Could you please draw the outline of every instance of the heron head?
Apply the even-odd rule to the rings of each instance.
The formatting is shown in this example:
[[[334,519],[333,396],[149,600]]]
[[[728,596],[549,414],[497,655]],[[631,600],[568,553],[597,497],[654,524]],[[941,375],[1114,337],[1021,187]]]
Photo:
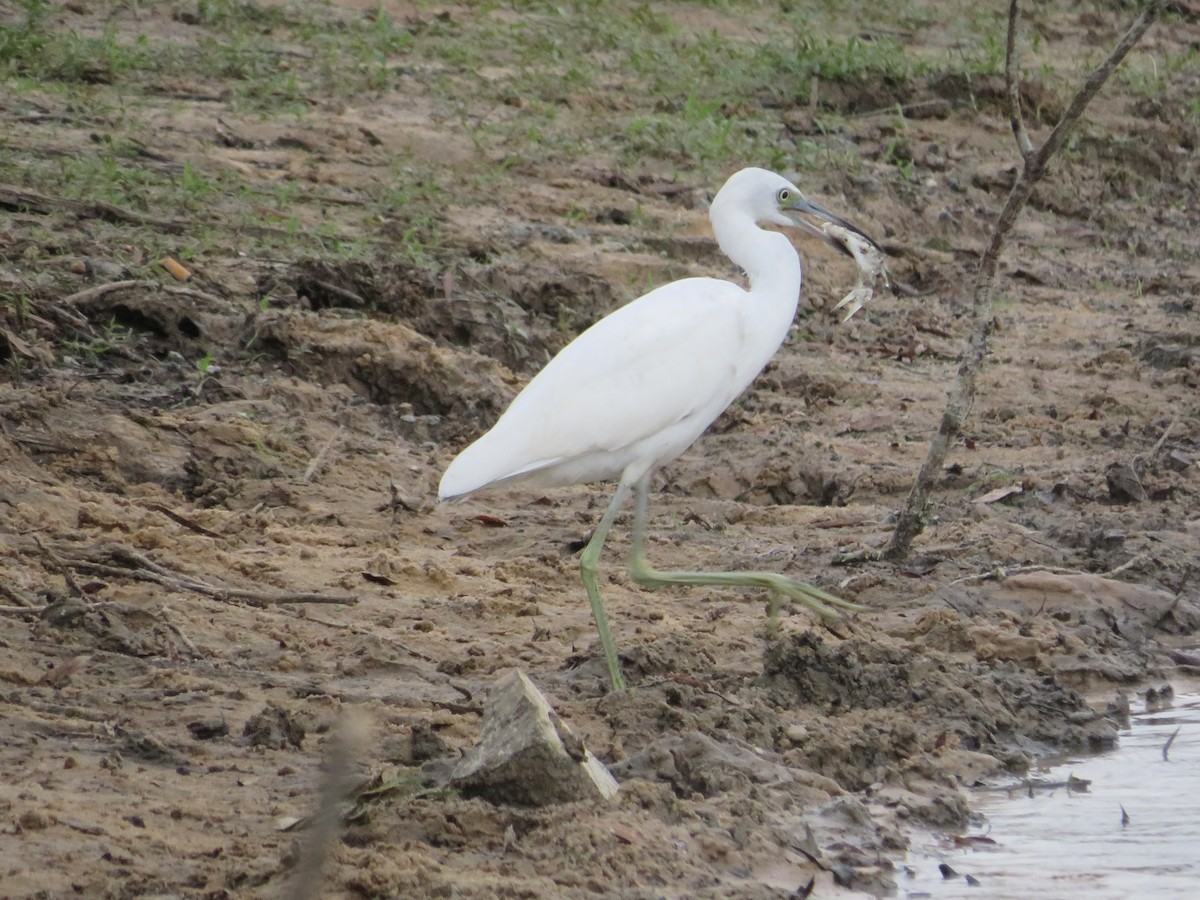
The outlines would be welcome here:
[[[735,173],[722,188],[713,202],[713,212],[726,203],[741,205],[750,211],[757,222],[798,228],[819,238],[847,255],[853,255],[847,247],[810,219],[831,223],[856,234],[873,247],[882,251],[877,242],[858,228],[805,196],[799,188],[783,177],[763,169],[748,168]]]
[[[854,256],[845,244],[811,221],[807,217],[832,224],[851,232],[882,253],[883,252],[876,241],[859,228],[803,195],[793,186],[789,184],[776,190],[775,198],[780,212],[781,224],[793,225],[819,238],[847,255]]]

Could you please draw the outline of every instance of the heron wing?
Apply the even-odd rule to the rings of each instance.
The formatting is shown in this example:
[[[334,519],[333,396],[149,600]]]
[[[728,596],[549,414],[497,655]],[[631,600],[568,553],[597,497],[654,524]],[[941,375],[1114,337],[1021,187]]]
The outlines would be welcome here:
[[[441,493],[447,497],[593,454],[620,451],[716,404],[705,426],[757,375],[758,365],[748,372],[744,354],[748,294],[735,284],[710,278],[691,278],[665,285],[608,315],[572,341],[525,387],[494,427],[458,457],[444,475]]]

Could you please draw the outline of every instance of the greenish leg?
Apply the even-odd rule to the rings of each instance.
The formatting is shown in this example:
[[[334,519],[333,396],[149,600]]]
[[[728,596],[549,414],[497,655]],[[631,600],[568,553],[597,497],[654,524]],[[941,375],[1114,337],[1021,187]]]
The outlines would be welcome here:
[[[782,598],[787,598],[807,606],[825,620],[836,620],[841,617],[839,611],[864,611],[865,607],[846,601],[815,586],[777,573],[756,571],[734,572],[659,571],[653,568],[647,562],[645,548],[645,528],[647,497],[649,478],[644,476],[636,485],[636,508],[630,571],[634,579],[641,585],[652,589],[669,584],[763,588],[770,592],[769,619],[776,619]]]
[[[597,526],[594,534],[581,555],[580,564],[582,578],[589,600],[609,672],[613,692],[623,691],[626,686],[621,672],[615,644],[612,638],[606,614],[600,594],[597,575],[598,563],[602,548],[617,515],[629,496],[631,488],[626,482],[620,482],[609,505]]]

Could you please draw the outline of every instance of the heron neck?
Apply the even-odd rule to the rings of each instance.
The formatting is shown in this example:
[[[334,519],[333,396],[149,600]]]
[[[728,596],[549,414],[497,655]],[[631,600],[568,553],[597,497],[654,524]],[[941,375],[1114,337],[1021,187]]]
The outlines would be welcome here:
[[[720,216],[720,224],[713,222],[714,232],[719,246],[726,255],[745,272],[750,283],[750,293],[755,300],[776,307],[790,324],[798,304],[802,276],[799,258],[789,239],[784,234],[763,230],[748,216]]]

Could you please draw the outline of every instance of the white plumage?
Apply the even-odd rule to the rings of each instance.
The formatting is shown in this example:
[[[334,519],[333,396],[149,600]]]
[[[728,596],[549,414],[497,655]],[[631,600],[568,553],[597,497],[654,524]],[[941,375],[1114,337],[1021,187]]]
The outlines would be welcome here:
[[[649,586],[667,583],[754,585],[787,594],[827,614],[827,604],[851,606],[808,585],[771,573],[664,573],[648,568],[642,550],[645,493],[651,472],[681,454],[755,378],[785,339],[797,308],[801,283],[800,261],[786,236],[759,228],[757,224],[798,225],[828,241],[830,237],[795,214],[808,213],[864,236],[842,220],[808,200],[785,178],[753,167],[732,175],[713,200],[709,215],[720,248],[747,273],[750,289],[713,278],[687,278],[658,288],[606,316],[567,345],[527,385],[493,427],[452,461],[439,484],[439,498],[451,498],[496,485],[519,482],[550,486],[619,479],[618,489],[582,558],[581,566],[615,690],[624,686],[595,579],[595,564],[612,521],[632,490],[637,489],[639,502],[631,569],[636,580]]]

